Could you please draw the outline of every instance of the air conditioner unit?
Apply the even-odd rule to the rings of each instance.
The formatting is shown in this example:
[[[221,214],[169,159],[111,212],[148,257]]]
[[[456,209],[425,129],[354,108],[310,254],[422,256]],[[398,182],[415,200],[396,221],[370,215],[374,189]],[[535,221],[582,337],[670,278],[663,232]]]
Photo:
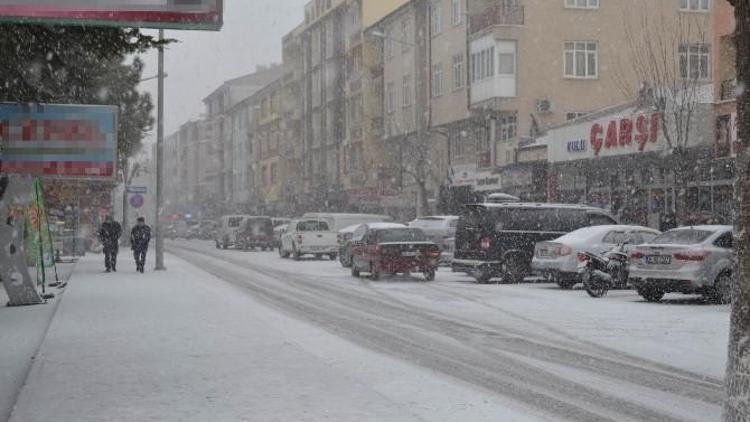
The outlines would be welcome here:
[[[550,99],[538,99],[536,105],[536,110],[537,112],[542,114],[551,113],[553,110],[553,105]]]

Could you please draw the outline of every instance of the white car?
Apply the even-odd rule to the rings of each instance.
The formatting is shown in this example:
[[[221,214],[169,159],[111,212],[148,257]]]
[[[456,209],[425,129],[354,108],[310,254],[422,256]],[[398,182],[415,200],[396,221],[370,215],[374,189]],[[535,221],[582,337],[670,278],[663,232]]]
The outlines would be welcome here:
[[[650,241],[662,233],[649,227],[626,225],[601,225],[581,228],[551,241],[537,243],[531,265],[533,273],[551,279],[564,289],[569,289],[581,281],[578,272],[578,252],[604,253],[621,244],[626,244],[626,250],[631,249],[636,245]]]
[[[456,231],[458,224],[459,216],[426,216],[424,217],[419,217],[408,224],[409,227],[421,229],[428,237],[432,241],[438,245],[443,250],[450,247],[446,242],[451,238],[455,237]]]
[[[327,221],[323,220],[303,218],[305,219],[295,220],[289,223],[287,231],[281,237],[281,246],[278,252],[283,259],[291,256],[296,260],[300,260],[302,256],[310,254],[314,255],[319,259],[326,255],[332,260],[337,259],[338,253],[338,248],[337,233],[331,230]]]
[[[647,243],[639,246],[631,252],[630,282],[644,299],[651,302],[659,302],[665,293],[678,292],[689,294],[700,293],[715,302],[725,304],[731,302],[731,288],[734,259],[733,245],[734,239],[731,226],[694,226],[678,228],[667,232]]]

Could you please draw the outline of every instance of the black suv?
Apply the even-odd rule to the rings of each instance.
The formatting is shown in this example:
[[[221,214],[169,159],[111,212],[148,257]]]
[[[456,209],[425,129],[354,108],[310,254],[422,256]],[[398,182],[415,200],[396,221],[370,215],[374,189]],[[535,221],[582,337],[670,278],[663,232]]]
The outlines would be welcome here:
[[[479,283],[487,283],[493,278],[502,277],[509,282],[519,282],[531,272],[531,264],[536,242],[551,240],[583,227],[601,225],[617,224],[615,220],[602,209],[579,205],[572,205],[537,203],[493,203],[467,205],[460,218],[455,239],[455,254],[452,266],[453,272],[462,272],[474,276]]]

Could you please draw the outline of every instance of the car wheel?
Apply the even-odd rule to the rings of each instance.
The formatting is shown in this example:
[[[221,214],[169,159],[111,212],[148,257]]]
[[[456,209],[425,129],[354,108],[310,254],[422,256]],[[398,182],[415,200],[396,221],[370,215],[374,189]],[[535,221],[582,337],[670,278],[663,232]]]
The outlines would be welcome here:
[[[560,288],[564,290],[570,290],[579,282],[576,280],[568,280],[558,279],[556,283],[557,283]]]
[[[730,304],[732,300],[732,275],[728,272],[722,272],[717,278],[712,286],[707,293],[707,298],[713,302],[719,304]]]
[[[282,259],[284,258],[288,258],[288,253],[285,253],[281,247],[278,250],[279,255]]]
[[[436,270],[434,269],[429,269],[423,273],[426,281],[434,281],[436,276]]]
[[[354,277],[359,278],[360,276],[360,272],[358,268],[356,266],[352,265],[351,270],[351,275]]]
[[[663,290],[650,286],[645,286],[639,287],[637,291],[639,295],[649,302],[660,302],[665,294]]]
[[[217,241],[215,241],[215,243],[216,249],[220,249],[221,247],[220,243]]]
[[[301,259],[301,254],[299,250],[297,250],[296,246],[293,246],[293,250],[292,255],[294,260],[296,261],[300,261]]]
[[[228,238],[225,238],[222,244],[222,249],[227,250],[228,248]]]
[[[474,275],[474,277],[479,284],[485,284],[489,283],[492,278],[492,273],[488,270],[478,270]]]
[[[517,284],[522,282],[526,276],[526,272],[524,267],[522,263],[518,262],[518,258],[510,260],[510,262],[504,265],[504,270],[503,281],[507,283],[513,284]]]

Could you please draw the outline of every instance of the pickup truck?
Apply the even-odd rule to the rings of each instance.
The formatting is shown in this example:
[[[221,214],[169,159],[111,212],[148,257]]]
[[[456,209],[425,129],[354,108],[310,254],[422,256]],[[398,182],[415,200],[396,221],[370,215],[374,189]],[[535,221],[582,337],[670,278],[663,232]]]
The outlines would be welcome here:
[[[327,256],[332,260],[336,260],[338,255],[338,244],[337,233],[330,230],[328,223],[323,220],[311,219],[291,220],[286,232],[281,236],[281,246],[279,250],[279,255],[283,258],[293,257],[294,260],[300,260],[303,255],[313,255],[320,260],[323,256]]]

